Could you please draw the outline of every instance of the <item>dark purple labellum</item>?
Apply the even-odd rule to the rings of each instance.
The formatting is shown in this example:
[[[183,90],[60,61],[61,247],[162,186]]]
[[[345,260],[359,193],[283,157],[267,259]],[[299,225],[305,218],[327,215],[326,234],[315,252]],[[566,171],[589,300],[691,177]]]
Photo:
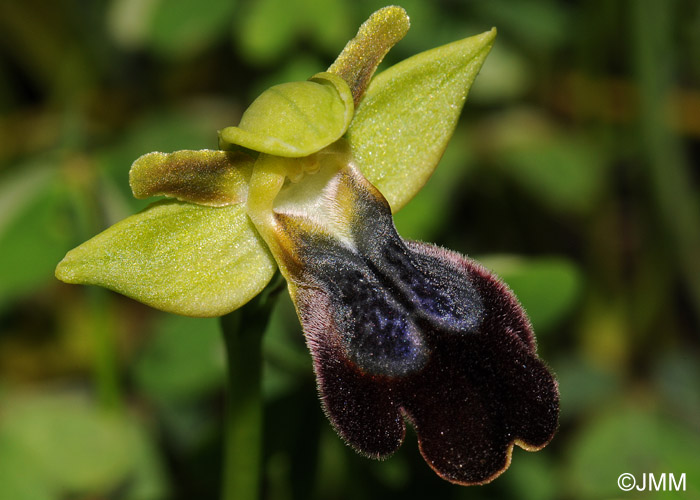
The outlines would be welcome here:
[[[289,265],[293,295],[313,357],[324,408],[339,434],[360,453],[379,458],[393,453],[404,439],[406,419],[415,427],[423,457],[441,477],[459,484],[487,483],[508,467],[514,443],[531,451],[547,445],[556,430],[558,418],[558,391],[556,381],[538,357],[530,323],[511,291],[479,264],[462,256],[428,244],[403,241],[396,232],[387,203],[379,193],[362,178],[351,171],[338,181],[352,195],[352,208],[335,207],[337,219],[348,221],[349,239],[338,239],[293,215],[278,215],[282,230],[294,241],[296,265]]]
[[[330,313],[332,321],[337,327],[346,355],[361,371],[375,375],[402,376],[422,368],[428,357],[428,352],[416,325],[402,303],[392,296],[382,277],[374,271],[369,263],[350,250],[328,238],[311,244],[305,256],[314,260],[315,277],[321,285],[331,303]]]

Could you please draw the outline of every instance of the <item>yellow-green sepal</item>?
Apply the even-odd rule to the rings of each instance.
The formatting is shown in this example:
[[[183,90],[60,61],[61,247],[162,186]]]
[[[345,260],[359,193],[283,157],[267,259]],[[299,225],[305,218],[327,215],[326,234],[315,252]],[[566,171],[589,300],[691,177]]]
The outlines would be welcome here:
[[[270,280],[277,268],[274,260],[240,204],[216,208],[168,200],[152,204],[141,212],[121,221],[69,252],[56,268],[56,278],[68,283],[98,285],[118,292],[158,309],[187,316],[204,317],[220,316],[239,308],[260,292]]]
[[[357,108],[347,134],[354,158],[363,174],[388,200],[394,213],[398,211],[420,190],[435,169],[453,132],[469,90],[493,44],[497,30],[493,30],[424,52],[403,61],[378,74],[371,82],[365,96]]]
[[[162,195],[197,204],[211,206],[222,206],[243,203],[247,200],[248,185],[255,159],[251,156],[239,151],[201,150],[184,150],[171,153],[152,152],[139,157],[132,165],[129,175],[129,182],[135,197],[141,199],[153,196]]]
[[[307,81],[286,83],[272,87],[261,94],[244,113],[238,126],[225,128],[219,132],[219,145],[221,149],[230,149],[235,145],[256,151],[282,157],[304,157],[316,152],[337,140],[345,133],[353,117],[354,109],[352,94],[346,82],[338,76],[330,73],[319,73]]]

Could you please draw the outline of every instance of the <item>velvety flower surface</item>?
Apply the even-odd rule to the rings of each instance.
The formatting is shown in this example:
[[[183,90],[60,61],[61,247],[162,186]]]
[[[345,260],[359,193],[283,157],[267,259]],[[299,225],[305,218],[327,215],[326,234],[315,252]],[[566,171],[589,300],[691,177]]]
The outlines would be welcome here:
[[[556,430],[558,415],[557,383],[536,355],[534,338],[528,318],[509,289],[479,264],[458,254],[424,243],[406,242],[396,233],[387,201],[351,165],[341,169],[327,188],[325,215],[345,237],[340,241],[301,215],[278,213],[275,217],[287,249],[283,264],[314,360],[320,392],[326,412],[341,436],[359,452],[377,458],[392,454],[404,439],[406,418],[415,428],[422,454],[433,469],[444,478],[460,484],[486,483],[508,467],[514,443],[533,451],[547,444]]]
[[[66,282],[102,285],[164,310],[194,316],[218,316],[237,309],[262,290],[278,268],[285,277],[312,355],[323,407],[337,431],[357,451],[375,458],[385,457],[401,446],[407,421],[415,428],[424,459],[441,477],[462,485],[488,482],[508,467],[514,444],[533,451],[549,443],[558,421],[558,384],[538,356],[529,320],[509,289],[482,266],[463,256],[429,244],[404,241],[397,233],[391,216],[421,188],[437,164],[452,133],[469,88],[492,45],[495,30],[419,54],[371,78],[382,57],[408,30],[408,18],[401,7],[388,7],[373,14],[328,70],[302,82],[279,85],[264,92],[245,112],[238,126],[219,131],[220,151],[186,151],[145,154],[132,165],[130,183],[136,197],[163,195],[179,200],[157,202],[69,252],[57,269],[57,276]]]

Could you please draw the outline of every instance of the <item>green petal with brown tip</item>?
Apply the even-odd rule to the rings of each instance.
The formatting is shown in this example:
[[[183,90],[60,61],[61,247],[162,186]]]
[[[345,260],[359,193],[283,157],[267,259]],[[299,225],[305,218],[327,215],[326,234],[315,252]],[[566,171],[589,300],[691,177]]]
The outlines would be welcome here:
[[[244,113],[238,126],[225,128],[219,132],[220,149],[229,149],[234,145],[273,155],[287,157],[303,157],[314,153],[335,141],[345,133],[354,114],[354,107],[350,90],[344,80],[336,75],[320,72],[309,81],[285,83],[268,89],[256,99]]]
[[[357,109],[347,135],[355,159],[364,176],[376,186],[389,202],[393,212],[398,211],[418,192],[428,179],[437,165],[453,132],[469,90],[493,44],[497,30],[491,31],[424,52],[403,61],[378,74],[372,81],[364,98]]]
[[[212,206],[223,206],[246,202],[248,185],[255,159],[243,152],[208,150],[195,151],[185,150],[171,153],[154,152],[143,155],[134,162],[129,173],[129,182],[135,197],[141,199],[153,196],[162,195],[197,204]]]
[[[239,308],[260,292],[270,280],[277,267],[267,248],[245,213],[244,205],[239,204],[220,208],[207,207],[174,201],[153,203],[142,212],[121,221],[69,252],[56,269],[57,278],[68,283],[97,285],[116,291],[155,308],[187,316],[204,317],[220,316]]]

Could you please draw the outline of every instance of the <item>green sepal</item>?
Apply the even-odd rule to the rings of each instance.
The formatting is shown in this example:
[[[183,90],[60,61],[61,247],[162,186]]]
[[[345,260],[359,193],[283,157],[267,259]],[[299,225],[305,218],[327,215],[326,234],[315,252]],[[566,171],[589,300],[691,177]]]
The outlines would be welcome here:
[[[143,155],[134,162],[129,173],[129,181],[134,197],[141,199],[153,196],[162,195],[197,204],[211,206],[222,206],[243,203],[247,200],[248,185],[255,159],[239,151],[200,150],[200,151],[184,150],[171,153],[154,152]]]
[[[346,82],[338,76],[330,73],[319,73],[307,81],[286,83],[272,87],[261,94],[244,113],[238,126],[225,128],[219,132],[219,145],[221,149],[230,149],[235,145],[260,152],[282,157],[304,157],[316,152],[337,140],[345,133],[353,117],[354,109],[352,94]]]
[[[364,176],[376,186],[389,202],[393,212],[398,211],[420,190],[435,169],[453,132],[469,90],[493,44],[497,31],[493,29],[488,32],[420,53],[387,69],[372,80],[366,94],[357,109],[347,135],[355,159]]]
[[[187,316],[204,317],[220,316],[239,308],[260,292],[270,280],[277,267],[265,244],[253,226],[241,204],[217,208],[207,207],[170,200],[153,203],[143,211],[121,221],[69,252],[56,268],[56,277],[66,283],[99,285],[123,294],[155,308]]]

